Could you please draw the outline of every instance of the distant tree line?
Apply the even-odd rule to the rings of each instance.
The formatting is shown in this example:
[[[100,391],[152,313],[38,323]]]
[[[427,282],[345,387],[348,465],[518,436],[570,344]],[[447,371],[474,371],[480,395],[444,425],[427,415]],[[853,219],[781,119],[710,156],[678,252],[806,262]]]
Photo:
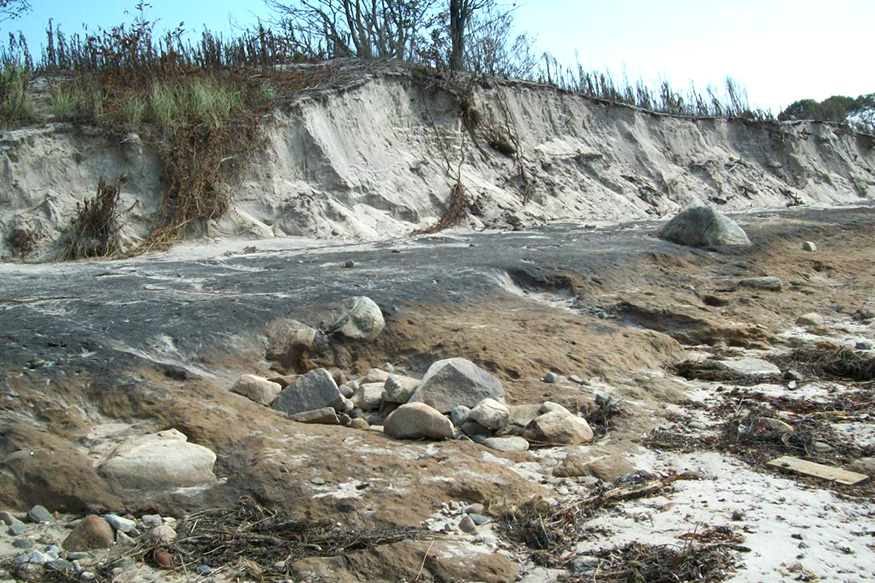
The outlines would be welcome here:
[[[854,98],[838,95],[832,96],[819,102],[812,99],[797,100],[779,113],[778,119],[783,121],[806,120],[818,120],[850,125],[854,127],[871,133],[875,132],[875,93],[869,93]]]

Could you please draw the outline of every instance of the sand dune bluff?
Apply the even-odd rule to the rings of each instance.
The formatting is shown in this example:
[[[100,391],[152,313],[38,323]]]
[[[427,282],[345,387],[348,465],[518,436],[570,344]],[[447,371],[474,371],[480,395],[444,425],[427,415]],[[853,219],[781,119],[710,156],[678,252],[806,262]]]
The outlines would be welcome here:
[[[341,241],[365,241],[401,236],[434,224],[446,211],[456,179],[466,188],[467,225],[475,228],[529,225],[555,219],[626,220],[665,216],[691,204],[712,203],[726,212],[791,205],[850,204],[875,197],[875,140],[825,123],[756,123],[739,120],[678,118],[602,102],[539,85],[494,80],[480,83],[451,83],[398,68],[360,76],[354,83],[306,91],[263,118],[264,142],[231,185],[231,210],[206,235],[264,238],[293,236]],[[121,202],[124,240],[129,247],[144,239],[155,226],[162,199],[162,166],[154,148],[135,134],[113,139],[92,128],[60,123],[5,132],[0,139],[0,231],[0,259],[13,259],[9,233],[17,229],[36,234],[37,244],[26,260],[49,259],[62,232],[76,214],[76,205],[94,196],[99,177],[128,176]]]

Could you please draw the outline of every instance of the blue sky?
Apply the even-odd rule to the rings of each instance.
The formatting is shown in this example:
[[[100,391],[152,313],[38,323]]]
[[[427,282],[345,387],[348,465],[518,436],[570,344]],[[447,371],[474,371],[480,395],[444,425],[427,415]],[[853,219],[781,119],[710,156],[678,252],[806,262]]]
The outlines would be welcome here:
[[[734,0],[730,2],[675,0],[668,2],[653,0],[526,0],[517,12],[517,25],[537,36],[539,49],[549,51],[562,61],[572,63],[576,56],[585,67],[619,74],[625,69],[631,78],[643,77],[647,81],[662,76],[685,89],[691,80],[699,87],[720,83],[727,74],[746,85],[751,103],[776,110],[800,98],[822,99],[837,94],[854,96],[875,92],[875,0]],[[31,0],[35,10],[18,21],[0,23],[0,31],[23,30],[29,39],[41,41],[50,16],[67,33],[81,32],[84,23],[92,29],[130,21],[135,2],[111,0]],[[213,31],[231,32],[231,20],[245,26],[254,23],[258,17],[270,18],[270,12],[261,0],[152,0],[147,15],[159,21],[159,28],[171,28],[183,21],[189,30],[202,30],[205,25]]]

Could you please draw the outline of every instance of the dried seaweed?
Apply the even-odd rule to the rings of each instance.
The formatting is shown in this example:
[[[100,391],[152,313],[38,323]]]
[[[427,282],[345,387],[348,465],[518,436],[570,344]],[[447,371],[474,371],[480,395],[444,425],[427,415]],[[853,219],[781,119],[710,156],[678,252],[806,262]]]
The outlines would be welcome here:
[[[819,378],[832,378],[847,379],[860,382],[875,380],[875,358],[870,351],[865,352],[857,351],[847,347],[837,348],[806,347],[794,351],[788,355],[775,357],[773,361],[782,368],[794,368],[805,374]]]
[[[178,537],[170,546],[143,541],[129,553],[104,565],[100,574],[110,578],[113,567],[121,560],[130,558],[153,563],[155,550],[162,549],[168,551],[173,558],[173,567],[187,573],[201,564],[226,573],[239,574],[262,580],[266,577],[282,577],[288,575],[290,566],[296,561],[310,557],[331,557],[411,539],[425,540],[430,537],[427,531],[410,528],[378,528],[363,530],[350,530],[330,521],[312,522],[287,513],[267,509],[246,496],[231,507],[207,510],[187,516],[176,525]]]
[[[601,559],[597,567],[591,571],[566,578],[565,581],[577,583],[589,582],[612,583],[655,583],[718,582],[727,579],[739,565],[735,555],[737,551],[743,552],[749,550],[732,542],[720,542],[708,544],[689,542],[683,546],[669,545],[655,545],[633,542],[622,546],[597,552],[593,555]]]
[[[779,375],[770,374],[750,375],[731,370],[718,361],[710,360],[703,361],[685,361],[671,366],[671,372],[688,380],[700,380],[731,383],[737,385],[744,385],[748,386],[770,382],[775,382],[779,380]]]

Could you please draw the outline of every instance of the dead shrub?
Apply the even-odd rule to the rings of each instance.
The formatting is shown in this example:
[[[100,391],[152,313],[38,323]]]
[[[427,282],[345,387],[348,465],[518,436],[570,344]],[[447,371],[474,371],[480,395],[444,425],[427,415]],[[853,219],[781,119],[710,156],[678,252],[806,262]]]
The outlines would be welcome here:
[[[65,261],[95,257],[106,257],[118,254],[121,249],[119,233],[121,228],[118,205],[120,197],[121,188],[126,178],[122,175],[109,185],[102,176],[99,181],[96,196],[77,205],[77,213],[62,239],[63,243],[58,254],[58,260]]]

